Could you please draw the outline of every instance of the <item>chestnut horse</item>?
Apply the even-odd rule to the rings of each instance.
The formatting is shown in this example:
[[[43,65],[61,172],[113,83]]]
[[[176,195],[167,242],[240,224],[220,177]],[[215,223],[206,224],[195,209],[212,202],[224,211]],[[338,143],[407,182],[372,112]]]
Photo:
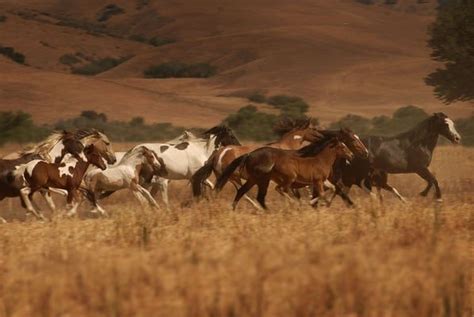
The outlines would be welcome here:
[[[215,190],[220,191],[225,184],[234,173],[238,167],[248,181],[238,190],[233,203],[233,210],[244,194],[250,190],[254,185],[258,186],[257,200],[262,208],[267,209],[265,199],[268,187],[271,180],[277,183],[277,188],[279,192],[287,196],[290,190],[294,184],[312,185],[316,195],[314,199],[314,205],[316,205],[318,199],[323,192],[323,185],[331,173],[334,162],[338,159],[352,160],[353,154],[346,145],[337,138],[332,138],[324,142],[314,142],[297,151],[291,151],[267,147],[260,148],[250,153],[242,155],[231,163],[217,180]]]
[[[260,145],[228,145],[220,148],[212,154],[205,164],[194,174],[191,180],[193,191],[193,195],[197,197],[201,196],[203,184],[213,171],[218,178],[223,172],[234,160],[242,155],[249,153],[261,147]],[[322,138],[321,134],[311,126],[311,119],[296,120],[288,119],[283,119],[275,126],[274,131],[281,136],[280,140],[268,144],[265,146],[279,149],[292,150],[299,149],[305,145],[305,142],[313,142]],[[242,185],[240,176],[236,174],[232,177],[230,181],[237,189]],[[253,206],[258,207],[256,203],[246,195],[244,196]]]
[[[44,219],[42,213],[34,209],[31,202],[32,195],[37,191],[43,189],[47,189],[51,187],[63,189],[67,191],[67,202],[70,206],[74,199],[74,205],[70,208],[70,213],[75,213],[79,203],[78,190],[84,175],[90,163],[104,170],[108,167],[98,150],[94,145],[89,145],[84,149],[85,161],[81,157],[77,158],[72,155],[68,154],[64,157],[62,163],[50,163],[40,160],[33,160],[26,165],[23,176],[27,187],[23,187],[20,191],[22,197],[26,205],[27,209],[40,219]]]

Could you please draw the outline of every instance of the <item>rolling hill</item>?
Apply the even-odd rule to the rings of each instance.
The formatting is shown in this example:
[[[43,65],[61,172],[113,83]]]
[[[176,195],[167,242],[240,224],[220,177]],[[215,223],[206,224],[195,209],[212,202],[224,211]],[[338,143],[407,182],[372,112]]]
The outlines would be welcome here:
[[[241,96],[256,90],[269,94],[283,93],[301,96],[311,104],[310,114],[318,117],[325,123],[349,113],[368,115],[389,114],[396,108],[410,103],[431,111],[443,111],[454,117],[469,115],[473,104],[461,103],[446,106],[433,97],[431,88],[424,85],[423,78],[439,65],[429,59],[430,50],[426,47],[427,28],[434,17],[434,3],[407,0],[391,6],[380,3],[369,5],[350,0],[301,0],[297,2],[286,0],[246,0],[234,1],[200,0],[189,1],[117,0],[108,1],[36,0],[3,0],[0,13],[7,18],[0,25],[0,45],[12,47],[26,57],[26,65],[20,65],[0,55],[0,110],[21,110],[30,112],[38,122],[48,122],[77,115],[82,110],[91,109],[106,113],[112,119],[127,120],[134,116],[142,116],[149,122],[170,122],[186,126],[210,126],[249,102]],[[150,66],[170,61],[193,63],[205,62],[217,67],[217,75],[206,79],[145,79],[142,72]],[[83,76],[70,73],[73,69],[108,57],[125,60],[120,65],[94,76]],[[172,42],[158,46],[150,45],[154,41]]]

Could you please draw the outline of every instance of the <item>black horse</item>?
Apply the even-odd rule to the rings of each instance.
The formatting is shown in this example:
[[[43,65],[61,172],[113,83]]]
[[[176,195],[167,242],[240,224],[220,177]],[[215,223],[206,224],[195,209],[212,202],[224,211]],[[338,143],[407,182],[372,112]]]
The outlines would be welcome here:
[[[460,143],[461,138],[454,125],[453,121],[443,113],[435,113],[408,131],[391,137],[369,136],[361,139],[369,150],[369,159],[357,157],[349,164],[342,162],[340,167],[341,173],[337,181],[339,185],[335,194],[347,193],[352,185],[357,185],[371,193],[372,186],[390,191],[403,201],[404,199],[395,188],[387,183],[388,174],[415,173],[427,181],[427,186],[419,195],[426,196],[434,184],[436,192],[435,197],[441,201],[441,191],[436,178],[428,169],[432,159],[434,148],[436,147],[439,135],[443,136],[455,144]],[[345,201],[349,203],[345,197],[341,196]]]

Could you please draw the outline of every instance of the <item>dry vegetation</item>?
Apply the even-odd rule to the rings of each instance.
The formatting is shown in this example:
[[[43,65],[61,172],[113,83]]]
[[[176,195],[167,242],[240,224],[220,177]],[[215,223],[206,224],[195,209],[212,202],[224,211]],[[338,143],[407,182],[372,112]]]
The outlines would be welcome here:
[[[51,222],[41,223],[33,220],[21,221],[24,216],[16,203],[3,202],[0,209],[5,217],[18,220],[0,227],[0,316],[329,316],[471,316],[472,212],[474,201],[472,194],[474,150],[450,147],[437,150],[433,165],[445,194],[445,202],[437,205],[429,199],[418,198],[415,193],[423,189],[423,183],[414,176],[393,177],[393,182],[411,201],[405,206],[386,194],[386,204],[383,208],[358,191],[353,192],[359,207],[351,210],[344,207],[339,201],[330,209],[315,210],[296,204],[287,205],[278,195],[270,194],[269,204],[274,209],[267,214],[255,213],[243,201],[237,212],[231,212],[229,206],[233,191],[229,190],[216,200],[202,202],[191,207],[180,207],[179,201],[189,200],[189,188],[183,184],[172,187],[172,211],[155,212],[138,208],[127,193],[115,196],[103,203],[113,214],[109,219],[93,219],[84,213],[79,219],[65,219],[57,215]]]

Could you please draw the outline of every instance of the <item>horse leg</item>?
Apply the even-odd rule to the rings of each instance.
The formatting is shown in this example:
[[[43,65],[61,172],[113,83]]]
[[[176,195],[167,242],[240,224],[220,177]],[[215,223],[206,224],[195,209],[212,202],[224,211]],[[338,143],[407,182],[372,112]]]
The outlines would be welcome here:
[[[168,187],[169,181],[170,180],[159,177],[156,182],[153,182],[150,190],[149,192],[154,198],[159,190],[161,195],[164,205],[165,203],[166,209],[169,209],[169,204]]]
[[[232,207],[234,211],[238,202],[255,184],[256,183],[250,180],[247,180],[247,182],[241,186],[238,190],[233,202]]]
[[[264,178],[264,179],[258,182],[257,185],[258,187],[257,200],[260,204],[262,207],[262,208],[266,210],[267,208],[265,201],[265,198],[267,193],[270,180],[270,178]]]
[[[71,206],[67,214],[71,216],[77,214],[77,210],[80,204],[79,197],[78,193],[76,189],[72,189],[68,190],[67,204]]]
[[[34,192],[31,188],[27,187],[25,187],[20,190],[20,195],[26,207],[27,211],[32,213],[34,215],[39,219],[41,220],[45,220],[45,219],[41,212],[38,212],[34,209],[32,204],[29,198],[29,195]]]
[[[39,206],[33,198],[33,194],[34,194],[33,192],[29,194],[28,197],[32,204],[33,208],[39,212],[41,212],[41,208]]]
[[[404,203],[408,202],[407,201],[398,191],[397,189],[387,184],[384,184],[380,187],[388,191],[393,193],[396,197]]]
[[[372,192],[372,186],[368,180],[366,179],[362,179],[359,184],[360,188],[362,188],[366,193],[370,195],[371,199],[376,199],[376,194]],[[369,185],[367,183],[368,181]]]
[[[54,202],[51,196],[51,194],[49,190],[41,190],[40,192],[44,199],[47,203],[50,209],[53,213],[56,211],[56,207]]]
[[[324,186],[322,181],[318,180],[316,180],[313,184],[313,198],[310,203],[313,208],[317,208],[320,197],[324,190]],[[317,197],[314,197],[315,196]]]
[[[435,196],[438,201],[442,201],[441,194],[441,190],[440,190],[438,182],[434,175],[428,170],[429,169],[425,167],[415,172],[426,181],[428,182],[428,185],[426,189],[420,193],[420,195],[425,196],[427,195],[432,185],[434,185],[436,191]]]
[[[7,221],[2,217],[0,217],[0,223],[7,223]]]
[[[260,210],[262,209],[258,203],[256,202],[246,194],[245,193],[243,197],[254,207],[258,210]],[[242,184],[239,184],[239,182],[234,180],[229,181],[233,184],[237,191],[242,187]]]
[[[137,189],[148,201],[151,206],[155,208],[160,209],[160,208],[157,202],[156,201],[147,190],[138,184],[136,185]]]

